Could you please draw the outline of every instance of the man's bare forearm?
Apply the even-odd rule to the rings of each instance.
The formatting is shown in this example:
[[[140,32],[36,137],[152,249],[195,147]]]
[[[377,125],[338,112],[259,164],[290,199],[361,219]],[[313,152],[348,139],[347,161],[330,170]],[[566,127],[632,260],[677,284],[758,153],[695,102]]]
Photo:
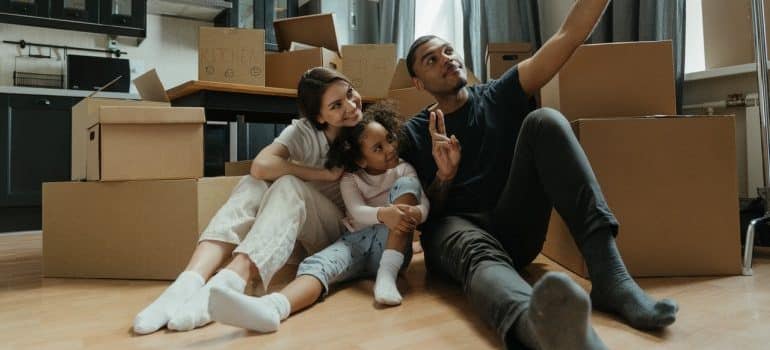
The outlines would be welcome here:
[[[427,196],[430,202],[430,208],[429,217],[433,217],[442,214],[445,209],[450,187],[452,180],[442,180],[440,177],[436,176],[434,180],[428,188],[427,191]]]
[[[560,29],[558,34],[564,35],[577,46],[581,45],[589,36],[599,21],[600,18],[608,6],[610,0],[577,0],[568,14]]]

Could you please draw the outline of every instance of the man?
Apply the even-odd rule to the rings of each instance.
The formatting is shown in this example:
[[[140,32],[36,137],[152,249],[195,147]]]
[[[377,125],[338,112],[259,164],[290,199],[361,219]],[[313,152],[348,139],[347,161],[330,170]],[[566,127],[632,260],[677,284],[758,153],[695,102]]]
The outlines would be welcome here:
[[[422,243],[429,271],[442,273],[459,282],[482,318],[494,327],[508,348],[577,349],[601,349],[605,347],[590,325],[591,303],[598,309],[617,314],[632,326],[641,329],[659,329],[674,323],[678,305],[672,300],[655,301],[645,294],[628,274],[615,245],[618,224],[608,207],[586,157],[565,118],[553,109],[534,110],[531,96],[553,77],[588,36],[606,8],[609,0],[576,0],[559,31],[543,45],[535,55],[509,70],[499,80],[467,88],[463,63],[450,44],[434,36],[418,37],[408,52],[407,65],[415,86],[432,94],[438,103],[432,111],[425,110],[405,124],[408,143],[402,158],[414,165],[432,203],[429,219],[423,228]],[[563,273],[548,273],[531,288],[516,271],[530,263],[542,249],[552,206],[564,218],[586,262],[592,283],[591,297]]]

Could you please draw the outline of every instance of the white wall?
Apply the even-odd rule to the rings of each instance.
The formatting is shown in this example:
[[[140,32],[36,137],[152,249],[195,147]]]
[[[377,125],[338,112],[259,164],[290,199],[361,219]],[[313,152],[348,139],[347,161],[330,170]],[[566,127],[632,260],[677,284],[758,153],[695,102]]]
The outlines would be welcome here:
[[[155,67],[166,88],[170,88],[186,81],[197,79],[197,52],[198,30],[199,26],[212,26],[213,23],[152,15],[147,15],[147,37],[138,48],[134,38],[119,38],[119,48],[129,54],[120,57],[130,59],[137,64],[138,74]],[[30,42],[101,49],[106,47],[107,35],[0,23],[0,39],[14,41],[24,40]],[[0,44],[0,86],[13,86],[14,57],[20,54],[27,55],[27,49],[21,50],[16,46],[8,44]],[[79,51],[69,51],[68,54],[89,55],[100,55],[97,53],[90,53]],[[64,56],[63,50],[59,49],[52,51],[53,56]],[[24,64],[36,64],[37,59],[32,62],[28,58]],[[41,53],[48,54],[47,49],[42,49]],[[40,64],[46,64],[41,60]]]

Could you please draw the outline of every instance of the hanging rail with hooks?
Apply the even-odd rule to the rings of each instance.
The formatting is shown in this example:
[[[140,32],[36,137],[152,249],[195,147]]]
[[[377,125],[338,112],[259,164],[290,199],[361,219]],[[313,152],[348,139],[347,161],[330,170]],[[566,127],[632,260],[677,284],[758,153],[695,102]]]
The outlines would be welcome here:
[[[127,52],[116,49],[96,49],[66,46],[36,43],[28,42],[24,40],[16,41],[3,40],[3,43],[17,45],[23,49],[29,46],[51,48],[69,50],[85,51],[90,52],[94,52],[107,53],[116,57],[127,54]]]

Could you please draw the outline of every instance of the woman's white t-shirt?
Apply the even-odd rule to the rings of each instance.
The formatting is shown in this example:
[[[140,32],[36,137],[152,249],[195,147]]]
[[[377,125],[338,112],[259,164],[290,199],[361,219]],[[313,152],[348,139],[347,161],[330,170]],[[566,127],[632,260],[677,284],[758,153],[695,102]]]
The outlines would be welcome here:
[[[285,146],[289,152],[289,160],[304,166],[316,168],[323,168],[327,158],[327,154],[329,150],[329,143],[323,131],[317,129],[305,118],[291,120],[293,123],[284,129],[274,142]],[[343,212],[346,210],[340,192],[339,181],[306,181],[312,186],[318,190],[334,203]]]

